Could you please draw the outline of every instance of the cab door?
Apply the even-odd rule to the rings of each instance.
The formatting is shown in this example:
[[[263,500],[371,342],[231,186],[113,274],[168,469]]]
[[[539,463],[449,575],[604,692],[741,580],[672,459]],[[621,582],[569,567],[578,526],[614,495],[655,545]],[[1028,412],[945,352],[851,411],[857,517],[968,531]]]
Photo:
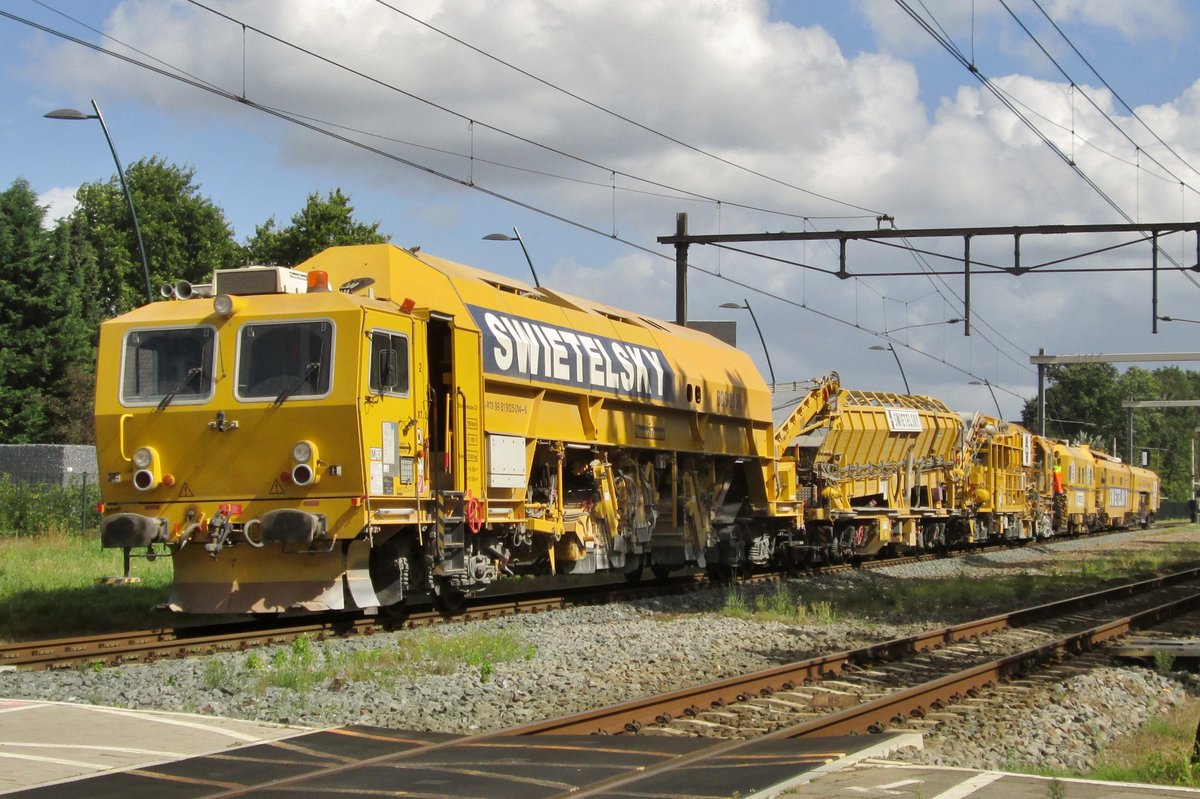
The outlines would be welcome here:
[[[423,452],[425,421],[419,417],[417,372],[414,368],[413,320],[400,317],[389,317],[367,327],[368,342],[367,397],[364,407],[364,437],[368,452],[368,494],[374,498],[414,498],[424,489],[425,471]]]

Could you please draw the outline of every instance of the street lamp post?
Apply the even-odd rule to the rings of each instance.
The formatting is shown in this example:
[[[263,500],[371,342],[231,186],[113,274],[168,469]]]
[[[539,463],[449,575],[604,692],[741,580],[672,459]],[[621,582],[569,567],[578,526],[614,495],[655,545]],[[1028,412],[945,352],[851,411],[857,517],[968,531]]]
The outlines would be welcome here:
[[[744,309],[748,311],[754,324],[762,345],[766,359],[771,380],[771,385],[773,390],[776,383],[776,379],[767,346],[761,328],[753,311],[748,302],[748,299],[744,299],[743,304],[733,303],[723,303],[718,307],[729,309]]]
[[[1003,415],[991,383],[986,378],[981,381],[970,381],[969,385],[983,385],[987,386],[991,395],[997,410],[997,418],[1003,421]]]
[[[886,345],[873,345],[869,347],[870,350],[881,351],[890,351],[895,359],[906,389],[906,394],[911,394],[911,390],[901,363],[893,346],[890,343]]]
[[[95,119],[99,121],[115,162],[118,174],[129,208],[143,268],[148,302],[154,302],[154,297],[151,285],[149,265],[132,196],[127,183],[126,176],[108,129],[97,103],[93,100],[91,101],[95,114],[90,115],[74,109],[63,108],[52,111],[44,115],[47,118],[61,120],[84,120]]]
[[[493,241],[517,241],[520,245],[526,258],[529,267],[536,287],[540,288],[540,283],[529,254],[518,229],[514,226],[513,229],[514,233],[513,237],[503,233],[493,233],[485,235],[482,239]]]

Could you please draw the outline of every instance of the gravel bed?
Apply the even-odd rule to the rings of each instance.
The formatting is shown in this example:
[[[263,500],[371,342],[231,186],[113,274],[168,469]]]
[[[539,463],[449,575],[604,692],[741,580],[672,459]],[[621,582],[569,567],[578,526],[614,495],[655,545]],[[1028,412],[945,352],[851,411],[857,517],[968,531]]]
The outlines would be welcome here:
[[[977,609],[900,622],[881,614],[823,624],[766,623],[712,615],[726,601],[725,591],[706,592],[447,626],[419,633],[447,637],[492,632],[512,634],[532,650],[533,657],[477,667],[460,666],[450,674],[417,673],[380,681],[336,679],[333,683],[301,690],[258,687],[262,671],[251,668],[277,657],[273,649],[122,667],[48,672],[14,671],[0,673],[0,696],[199,713],[314,727],[361,724],[403,729],[464,733],[493,730],[627,700],[944,626],[978,615]],[[931,733],[928,751],[908,755],[924,762],[993,768],[1015,761],[1074,767],[1087,762],[1104,742],[1181,700],[1193,686],[1186,674],[1168,678],[1147,670],[1113,668],[1075,678],[1014,712],[1007,721],[983,718],[973,728]],[[1136,547],[1154,532],[1041,545],[959,559],[934,560],[881,570],[858,571],[805,580],[831,593],[867,581],[944,577],[961,572],[995,574],[998,569],[1035,571],[1069,557],[1079,548]],[[313,644],[317,658],[390,648],[410,631]],[[1170,541],[1200,540],[1200,534],[1170,533]],[[773,586],[749,589],[770,592]]]

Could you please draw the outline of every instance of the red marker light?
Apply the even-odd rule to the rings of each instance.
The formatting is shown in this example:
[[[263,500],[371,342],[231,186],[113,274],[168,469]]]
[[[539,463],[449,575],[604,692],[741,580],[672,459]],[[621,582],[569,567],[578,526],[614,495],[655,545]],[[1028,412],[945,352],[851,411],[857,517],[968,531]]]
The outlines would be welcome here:
[[[98,502],[96,505],[96,509],[98,513],[103,514],[105,511],[105,502]]]
[[[415,307],[415,301],[411,298],[405,298],[405,299],[400,306],[400,310],[404,313],[411,314]]]

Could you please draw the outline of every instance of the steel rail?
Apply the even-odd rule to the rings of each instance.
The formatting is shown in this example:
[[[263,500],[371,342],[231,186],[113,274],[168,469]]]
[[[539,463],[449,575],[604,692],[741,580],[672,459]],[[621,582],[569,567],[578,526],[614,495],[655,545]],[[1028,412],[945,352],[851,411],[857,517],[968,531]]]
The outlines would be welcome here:
[[[302,619],[296,625],[280,625],[279,619],[219,623],[210,625],[112,633],[0,644],[0,669],[51,669],[93,664],[115,665],[149,662],[162,658],[180,658],[243,651],[257,646],[285,645],[306,634],[319,640],[348,634],[367,635],[394,630],[423,627],[449,622],[478,620],[522,613],[547,611],[564,607],[701,590],[714,584],[699,574],[682,574],[664,581],[579,586],[557,591],[542,589],[534,593],[508,596],[501,594],[487,595],[468,605],[460,616],[447,616],[425,605],[414,605],[410,613],[399,619],[345,614]],[[858,569],[875,569],[941,558],[934,553],[919,553],[878,560],[831,564],[808,568],[804,575],[831,574]],[[1008,544],[994,543],[955,552],[954,557],[1008,548]],[[778,580],[787,576],[780,572],[760,572],[746,577],[743,582]]]
[[[860,666],[881,661],[894,660],[1011,627],[1017,627],[1115,599],[1186,581],[1200,579],[1200,568],[1192,568],[1150,579],[1041,605],[838,653],[816,657],[746,675],[630,701],[565,717],[534,722],[509,730],[510,735],[620,734],[639,730],[647,726],[745,698],[794,688],[807,682],[836,677],[849,666]]]

